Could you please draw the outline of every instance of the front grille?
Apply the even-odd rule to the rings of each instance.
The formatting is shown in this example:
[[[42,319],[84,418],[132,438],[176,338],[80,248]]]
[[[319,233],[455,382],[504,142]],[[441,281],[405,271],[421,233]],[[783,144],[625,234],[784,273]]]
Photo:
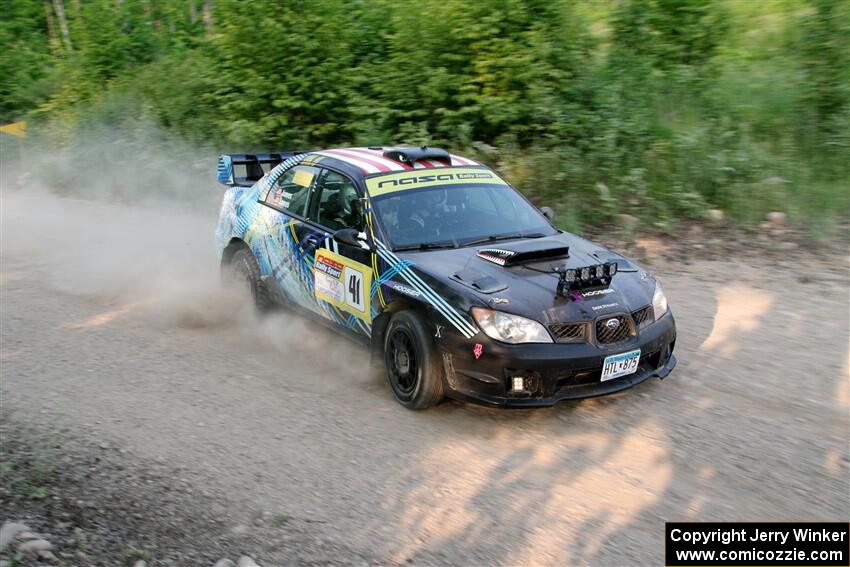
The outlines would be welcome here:
[[[596,323],[596,339],[599,344],[611,344],[621,342],[633,335],[633,329],[630,317],[622,315],[600,318]],[[618,324],[609,326],[608,322],[616,320]]]
[[[651,322],[653,317],[652,306],[647,306],[631,313],[635,323],[639,328]]]
[[[549,325],[549,329],[557,342],[584,342],[586,334],[586,323],[562,323],[558,324]]]

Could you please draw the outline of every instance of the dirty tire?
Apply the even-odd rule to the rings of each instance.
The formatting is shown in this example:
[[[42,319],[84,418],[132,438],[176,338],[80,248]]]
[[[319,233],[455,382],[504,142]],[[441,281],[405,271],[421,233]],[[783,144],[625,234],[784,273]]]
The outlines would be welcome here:
[[[273,304],[266,288],[260,278],[259,267],[255,257],[251,251],[247,248],[240,248],[232,256],[229,266],[229,272],[228,276],[235,285],[242,285],[248,287],[256,307],[260,311],[267,311],[271,309]]]
[[[384,338],[384,357],[388,380],[392,391],[399,403],[411,409],[424,409],[439,403],[444,397],[440,360],[437,349],[421,317],[415,311],[405,310],[394,315],[387,328]]]

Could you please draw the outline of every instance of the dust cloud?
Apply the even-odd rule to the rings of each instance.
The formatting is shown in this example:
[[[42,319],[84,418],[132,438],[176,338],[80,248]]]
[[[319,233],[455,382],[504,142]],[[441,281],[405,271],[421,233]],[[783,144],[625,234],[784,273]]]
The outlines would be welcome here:
[[[99,325],[139,313],[152,322],[201,332],[232,328],[254,345],[281,352],[297,341],[289,340],[308,331],[309,323],[283,313],[261,318],[254,311],[246,291],[222,286],[214,235],[224,188],[215,181],[217,152],[163,142],[156,133],[122,138],[119,132],[102,132],[63,151],[28,148],[19,159],[4,152],[0,193],[0,266],[4,282],[14,270],[35,274],[58,293],[87,296],[108,309],[85,321],[72,323],[78,326]]]

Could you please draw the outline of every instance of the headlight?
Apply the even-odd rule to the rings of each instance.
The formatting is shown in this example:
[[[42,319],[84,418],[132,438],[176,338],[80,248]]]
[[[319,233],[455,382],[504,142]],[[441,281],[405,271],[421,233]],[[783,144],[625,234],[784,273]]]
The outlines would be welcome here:
[[[667,312],[668,308],[668,302],[660,282],[656,281],[656,285],[652,303],[653,305],[654,319],[657,320]]]
[[[472,308],[472,315],[479,326],[489,337],[499,341],[513,344],[524,343],[549,343],[553,342],[545,327],[536,321],[515,315],[483,308]]]

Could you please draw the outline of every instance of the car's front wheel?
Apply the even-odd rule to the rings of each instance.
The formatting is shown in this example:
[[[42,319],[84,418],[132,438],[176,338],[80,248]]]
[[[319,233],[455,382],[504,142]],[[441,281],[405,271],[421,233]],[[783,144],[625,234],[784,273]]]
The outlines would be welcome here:
[[[430,407],[440,402],[444,397],[438,351],[421,317],[414,311],[406,310],[395,314],[388,325],[384,339],[384,356],[388,380],[394,395],[401,404],[411,409],[422,409]]]
[[[231,258],[225,277],[227,282],[237,287],[241,286],[248,289],[255,305],[259,311],[266,311],[272,307],[272,302],[265,287],[260,278],[259,266],[252,252],[246,247],[242,247],[235,252]]]

